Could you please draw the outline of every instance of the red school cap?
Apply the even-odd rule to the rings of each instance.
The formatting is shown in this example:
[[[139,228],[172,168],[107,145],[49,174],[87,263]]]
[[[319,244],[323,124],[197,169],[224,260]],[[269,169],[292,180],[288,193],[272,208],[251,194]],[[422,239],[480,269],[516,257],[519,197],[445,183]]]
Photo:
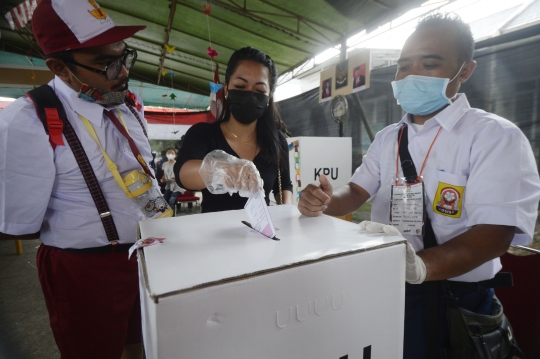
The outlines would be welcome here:
[[[58,52],[85,48],[110,44],[123,40],[132,36],[137,32],[147,27],[145,26],[116,26],[112,20],[100,6],[93,0],[41,0],[33,13],[31,26],[35,39],[43,51],[47,55]]]

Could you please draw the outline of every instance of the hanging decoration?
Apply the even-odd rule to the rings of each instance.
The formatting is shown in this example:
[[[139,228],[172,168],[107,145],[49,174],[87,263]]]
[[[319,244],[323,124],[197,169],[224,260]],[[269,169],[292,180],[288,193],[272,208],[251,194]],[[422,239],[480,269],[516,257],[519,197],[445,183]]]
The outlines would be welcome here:
[[[223,85],[220,84],[219,73],[219,66],[217,62],[213,59],[218,56],[219,52],[212,48],[211,35],[209,22],[209,18],[211,11],[211,5],[207,2],[203,7],[203,11],[206,16],[207,20],[208,31],[209,45],[207,49],[207,53],[211,60],[211,64],[212,72],[214,73],[213,78],[213,82],[210,82],[210,90],[209,107],[211,116],[215,120],[218,118],[223,106],[222,101],[222,89]]]
[[[173,121],[174,127],[172,128],[176,128],[175,109],[175,99],[178,97],[173,93],[172,92],[169,96],[173,103]],[[177,134],[179,132],[178,130],[174,131],[173,129],[172,133],[175,134]]]
[[[211,7],[209,3],[205,4],[203,4],[203,11],[205,15],[210,15],[211,9]]]
[[[215,50],[210,47],[208,47],[207,52],[208,56],[210,57],[212,61],[214,61],[214,57],[217,57],[219,55],[218,51]]]
[[[26,0],[11,10],[4,14],[4,16],[8,23],[10,27],[13,31],[24,28],[27,23],[32,19],[33,12],[37,6],[38,0]]]
[[[162,76],[164,77],[168,74],[170,78],[171,83],[170,87],[173,88],[173,81],[174,73],[172,70],[172,68],[171,67],[167,73],[167,69],[166,71],[165,66],[163,66],[162,71]],[[164,44],[164,46],[166,50],[168,55],[170,55],[175,51],[176,47],[177,46],[171,46],[167,44]],[[168,62],[172,64],[172,60]]]
[[[168,53],[171,54],[176,48],[176,46],[170,46],[166,44],[164,45]]]
[[[211,88],[210,98],[209,102],[210,112],[214,119],[215,120],[218,118],[223,106],[220,99],[221,99],[221,94],[223,86],[222,84],[218,84],[216,83],[210,82],[210,90]]]

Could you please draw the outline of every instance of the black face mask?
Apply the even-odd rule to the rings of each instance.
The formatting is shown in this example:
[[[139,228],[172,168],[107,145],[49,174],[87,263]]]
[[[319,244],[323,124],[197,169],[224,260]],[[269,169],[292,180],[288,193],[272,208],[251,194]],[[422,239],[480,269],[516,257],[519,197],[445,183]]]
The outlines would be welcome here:
[[[234,90],[229,90],[227,102],[230,110],[235,119],[242,124],[250,124],[262,116],[269,102],[269,97],[263,94],[250,91]]]

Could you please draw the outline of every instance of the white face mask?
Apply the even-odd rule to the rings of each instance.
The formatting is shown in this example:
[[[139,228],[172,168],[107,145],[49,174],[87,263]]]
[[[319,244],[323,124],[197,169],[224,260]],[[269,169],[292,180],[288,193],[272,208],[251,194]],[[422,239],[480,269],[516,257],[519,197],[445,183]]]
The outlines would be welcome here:
[[[168,154],[166,155],[169,160],[173,160],[175,159],[175,155],[173,154]]]

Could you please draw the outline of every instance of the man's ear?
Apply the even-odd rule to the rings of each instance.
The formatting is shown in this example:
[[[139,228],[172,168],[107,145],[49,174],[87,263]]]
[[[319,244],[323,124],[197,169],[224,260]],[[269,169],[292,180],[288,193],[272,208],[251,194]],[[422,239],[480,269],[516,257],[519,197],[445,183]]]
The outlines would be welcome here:
[[[459,79],[460,83],[465,83],[470,77],[474,71],[477,65],[476,61],[472,60],[464,63],[464,64],[459,75]]]
[[[61,60],[57,58],[52,57],[46,59],[45,62],[47,66],[51,71],[52,72],[62,80],[67,83],[70,79],[70,74],[66,64]]]

